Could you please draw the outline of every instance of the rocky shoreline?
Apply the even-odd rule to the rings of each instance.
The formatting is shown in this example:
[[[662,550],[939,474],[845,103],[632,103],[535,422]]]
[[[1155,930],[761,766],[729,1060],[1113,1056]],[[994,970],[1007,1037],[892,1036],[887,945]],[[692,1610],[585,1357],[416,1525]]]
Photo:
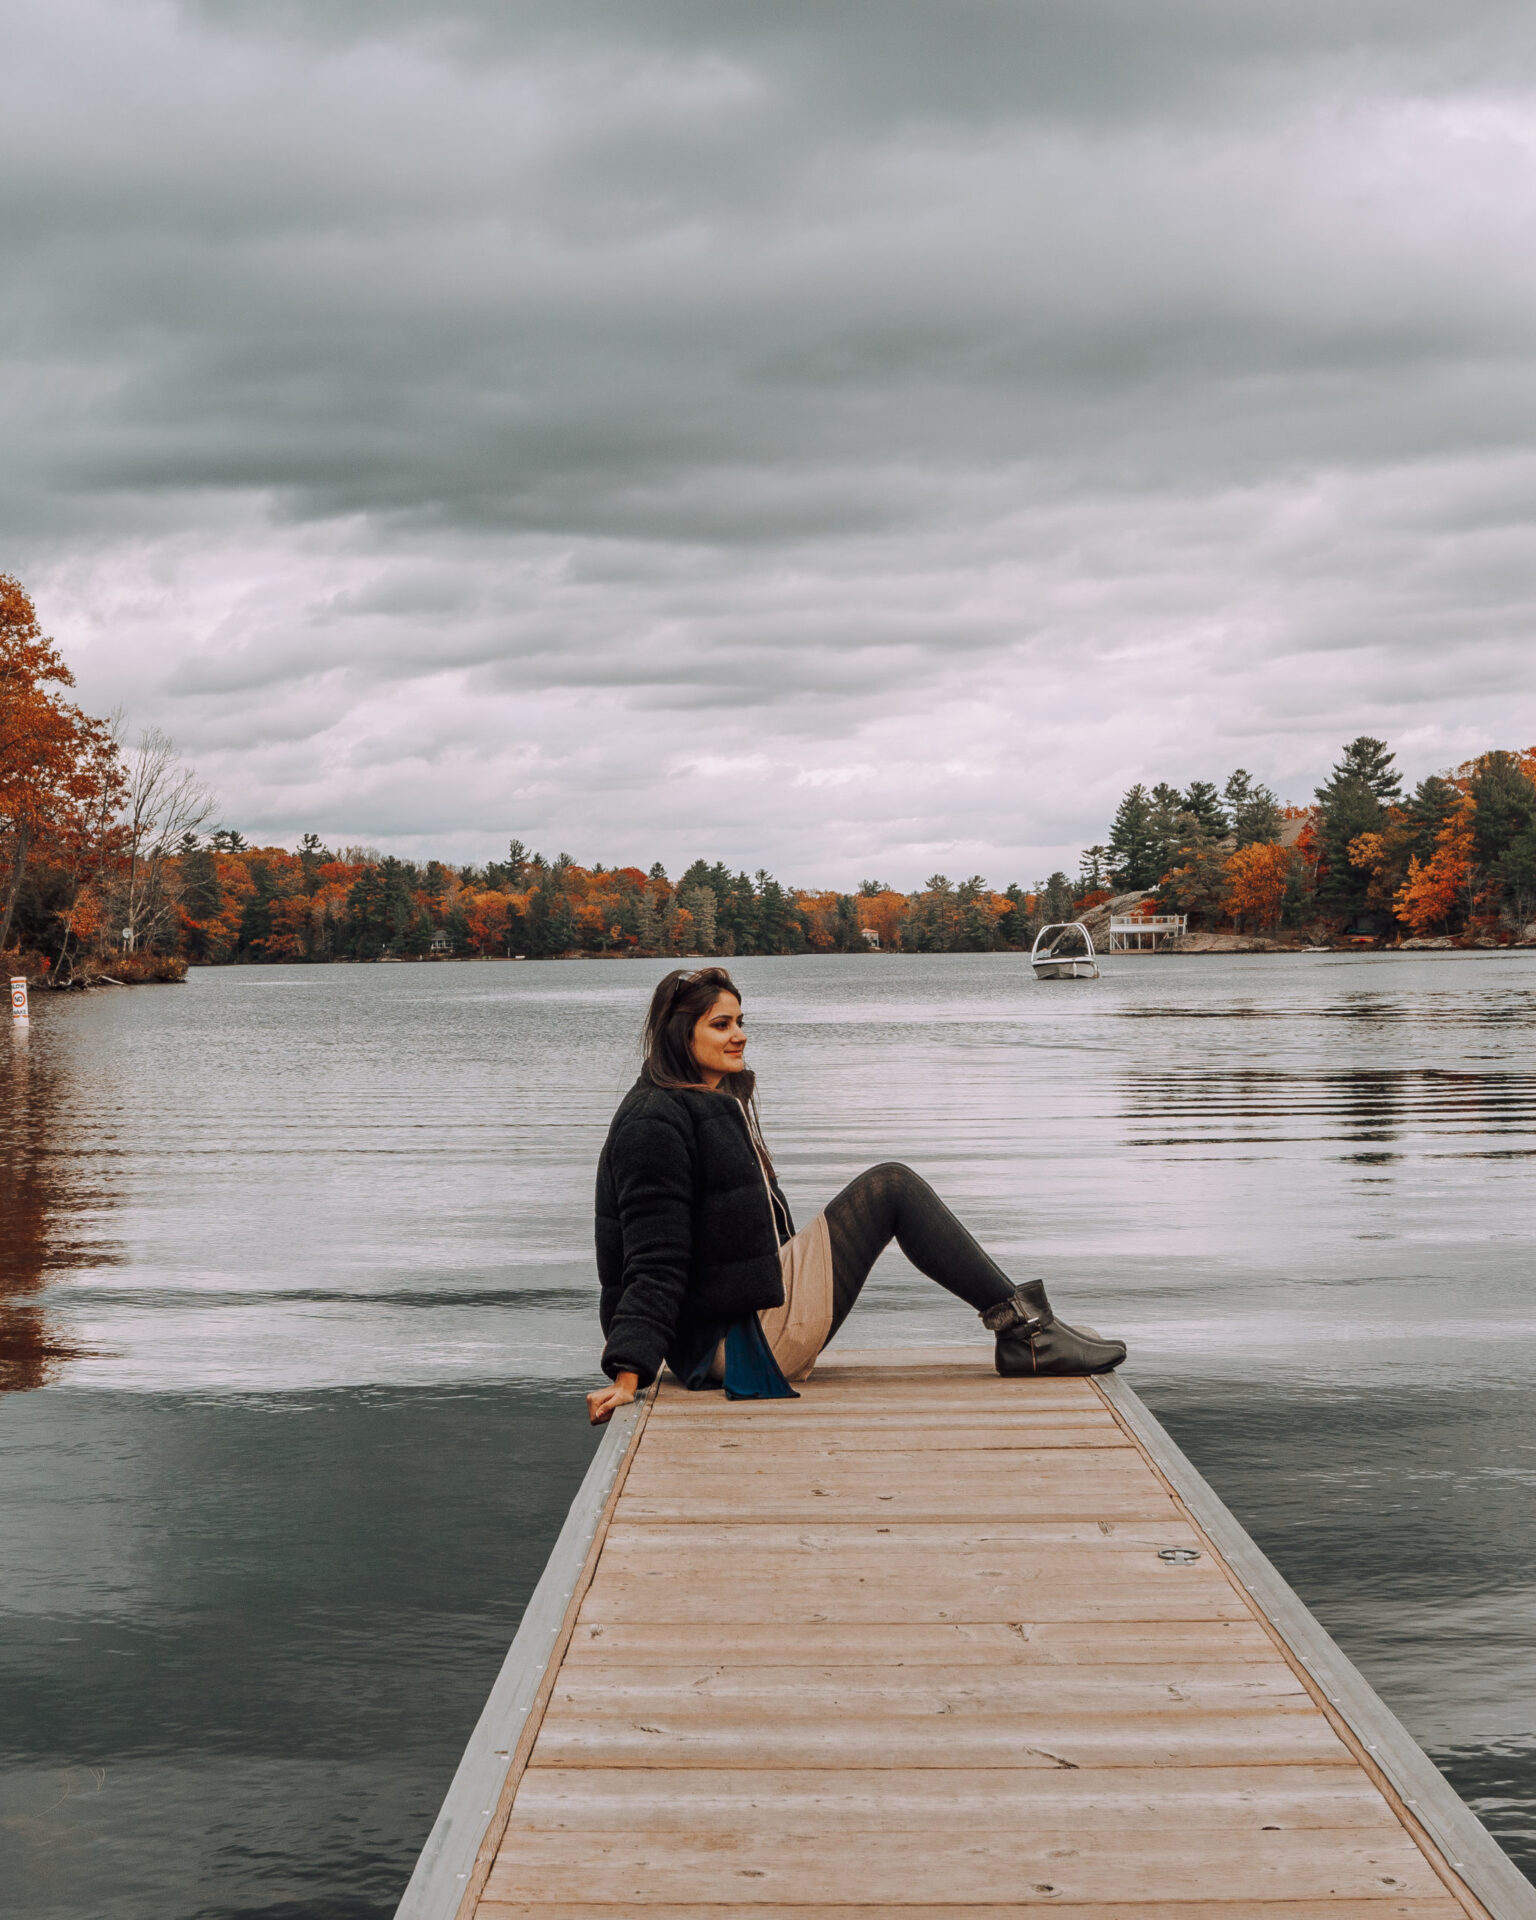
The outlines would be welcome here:
[[[98,961],[85,962],[60,979],[45,957],[30,953],[19,955],[13,952],[0,958],[0,969],[10,977],[25,978],[30,992],[64,993],[88,991],[106,987],[120,988],[146,984],[173,984],[185,982],[189,964],[178,955],[122,955],[113,961],[110,973]]]
[[[1267,935],[1233,932],[1193,931],[1167,941],[1154,956],[1151,950],[1128,951],[1124,957],[1154,957],[1171,954],[1267,954],[1323,950],[1335,952],[1368,951],[1384,952],[1499,951],[1536,946],[1536,921],[1523,927],[1519,935],[1503,941],[1487,936],[1418,936],[1400,939],[1337,935],[1321,923]],[[1154,896],[1148,891],[1122,893],[1080,916],[1100,954],[1107,952],[1111,917],[1128,917]]]
[[[1448,936],[1409,938],[1401,941],[1356,939],[1331,942],[1326,936],[1288,939],[1230,933],[1196,932],[1172,940],[1154,954],[1151,950],[1114,952],[1113,959],[1149,959],[1180,955],[1311,953],[1494,952],[1522,951],[1536,946],[1536,929],[1527,929],[1520,939],[1502,943],[1491,938],[1459,939]]]

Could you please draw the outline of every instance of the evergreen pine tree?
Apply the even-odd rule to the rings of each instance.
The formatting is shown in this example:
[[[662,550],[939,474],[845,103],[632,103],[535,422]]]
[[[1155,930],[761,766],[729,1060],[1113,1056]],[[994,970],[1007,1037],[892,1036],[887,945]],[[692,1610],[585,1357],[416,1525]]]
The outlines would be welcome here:
[[[361,959],[377,959],[385,951],[398,952],[415,908],[410,893],[415,870],[391,855],[376,865],[367,866],[350,890],[347,899],[344,940],[348,950]]]
[[[1255,782],[1245,769],[1238,768],[1230,775],[1223,790],[1223,797],[1238,847],[1270,843],[1277,839],[1283,826],[1284,816],[1277,797],[1265,784]]]
[[[1507,920],[1512,931],[1521,935],[1536,914],[1536,825],[1529,825],[1520,830],[1510,841],[1492,865],[1492,875],[1502,890]]]
[[[676,895],[676,903],[690,914],[693,924],[691,939],[692,949],[702,954],[713,954],[716,949],[718,925],[718,903],[713,889],[703,882],[687,883],[689,876],[685,875]],[[701,870],[707,874],[708,869],[699,861],[689,873]]]
[[[1360,780],[1364,782],[1382,806],[1397,801],[1401,793],[1401,778],[1394,768],[1395,755],[1389,751],[1384,741],[1370,736],[1359,736],[1344,749],[1340,762],[1333,768],[1330,783],[1316,791],[1319,802],[1325,801],[1328,788],[1336,781]]]
[[[758,939],[760,951],[770,954],[783,954],[798,951],[804,942],[796,940],[797,925],[792,924],[791,903],[782,886],[765,871],[759,870],[756,876],[759,919]]]
[[[1501,858],[1512,842],[1536,822],[1536,791],[1514,754],[1498,749],[1479,757],[1468,788],[1474,803],[1474,842],[1480,862],[1487,865]]]
[[[560,888],[553,891],[546,938],[548,952],[555,955],[568,952],[579,945],[579,932],[571,900],[566,890]]]
[[[394,952],[400,952],[414,913],[413,893],[421,877],[413,864],[389,855],[381,864],[380,869],[383,885],[383,909],[389,949]]]
[[[955,950],[976,952],[993,950],[996,945],[993,918],[984,905],[984,897],[989,890],[985,879],[979,875],[974,875],[959,884],[956,893],[956,912],[952,944]]]
[[[318,835],[312,833],[303,834],[299,850],[300,865],[304,876],[304,890],[313,895],[319,883],[319,866],[335,858],[330,850],[324,847]]]
[[[400,951],[415,957],[423,956],[429,951],[435,930],[428,910],[423,906],[415,910],[400,938]]]
[[[717,947],[728,939],[731,953],[753,955],[762,950],[759,943],[759,904],[752,880],[743,872],[733,876],[726,875],[723,887],[717,883]],[[714,871],[724,873],[723,867]]]
[[[1373,875],[1350,864],[1349,847],[1363,833],[1380,832],[1387,819],[1386,806],[1400,796],[1401,780],[1393,768],[1394,756],[1382,741],[1370,736],[1360,736],[1345,748],[1328,781],[1315,790],[1320,809],[1319,831],[1323,864],[1318,891],[1320,902],[1337,914],[1357,917],[1363,910]]]
[[[1056,870],[1038,889],[1042,923],[1070,922],[1076,915],[1076,903],[1071,885],[1064,873]]]
[[[1214,841],[1223,838],[1229,830],[1229,822],[1216,788],[1211,782],[1197,780],[1192,782],[1181,798],[1181,810],[1196,822],[1201,833]]]
[[[1101,843],[1086,848],[1080,858],[1079,877],[1079,897],[1102,890],[1105,884],[1105,863],[1110,850]]]
[[[666,930],[668,899],[664,889],[655,879],[649,879],[636,901],[638,945],[642,953],[662,954],[667,948]]]
[[[1143,785],[1137,782],[1123,797],[1116,814],[1109,841],[1108,864],[1113,883],[1123,891],[1144,889],[1155,885],[1160,872],[1157,862],[1157,837],[1154,830],[1152,801]]]
[[[1434,852],[1436,838],[1461,800],[1461,793],[1450,781],[1439,775],[1429,775],[1420,782],[1403,809],[1413,834],[1407,850],[1426,865]]]
[[[543,958],[550,952],[550,927],[552,903],[551,888],[542,880],[530,892],[524,917],[523,949],[530,958]]]
[[[914,906],[911,917],[912,943],[918,951],[937,952],[950,951],[954,945],[958,922],[957,904],[953,885],[943,872],[929,876]]]
[[[997,923],[998,938],[1008,948],[1021,948],[1030,944],[1027,898],[1017,882],[1011,882],[1004,892],[1009,904]]]
[[[1155,885],[1173,861],[1182,840],[1187,837],[1183,819],[1183,798],[1177,789],[1165,782],[1158,782],[1150,792],[1151,809],[1149,827],[1152,840],[1152,867],[1156,878],[1148,884]]]
[[[180,894],[182,907],[192,921],[208,921],[218,914],[222,905],[222,890],[218,881],[216,865],[211,849],[198,846],[194,836],[191,848],[184,847],[180,854]]]
[[[278,892],[270,870],[265,860],[256,859],[247,863],[247,872],[255,890],[247,899],[243,908],[237,942],[237,951],[251,958],[260,958],[272,931],[271,909]]]

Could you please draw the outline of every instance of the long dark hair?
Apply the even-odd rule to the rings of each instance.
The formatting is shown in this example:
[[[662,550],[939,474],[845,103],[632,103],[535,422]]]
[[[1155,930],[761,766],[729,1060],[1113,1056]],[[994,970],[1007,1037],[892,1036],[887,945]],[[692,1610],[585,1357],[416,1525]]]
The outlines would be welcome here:
[[[677,968],[663,977],[654,990],[644,1025],[642,1077],[657,1088],[704,1090],[703,1074],[692,1046],[692,1033],[698,1021],[707,1014],[721,993],[728,993],[741,1004],[742,994],[725,968],[711,965],[692,972]],[[758,1122],[755,1075],[745,1067],[741,1072],[726,1075],[718,1091],[737,1100],[742,1109],[755,1146],[771,1179],[774,1172]]]

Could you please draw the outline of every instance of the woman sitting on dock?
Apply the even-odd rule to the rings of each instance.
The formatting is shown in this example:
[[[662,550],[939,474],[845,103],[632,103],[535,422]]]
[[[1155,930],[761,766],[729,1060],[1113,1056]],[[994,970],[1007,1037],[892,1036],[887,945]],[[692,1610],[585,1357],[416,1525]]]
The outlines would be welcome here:
[[[976,1309],[996,1339],[995,1362],[999,1375],[1080,1375],[1109,1371],[1126,1357],[1124,1344],[1081,1333],[1055,1318],[1040,1280],[1014,1285],[925,1181],[904,1165],[885,1162],[857,1176],[806,1229],[796,1233],[758,1125],[740,994],[724,968],[671,972],[657,986],[647,1015],[641,1076],[617,1109],[599,1162],[596,1198],[596,1242],[607,1387],[587,1395],[591,1421],[600,1425],[653,1380],[665,1362],[690,1389],[722,1385],[728,1398],[786,1397],[842,1325],[879,1254],[894,1240],[915,1267]]]

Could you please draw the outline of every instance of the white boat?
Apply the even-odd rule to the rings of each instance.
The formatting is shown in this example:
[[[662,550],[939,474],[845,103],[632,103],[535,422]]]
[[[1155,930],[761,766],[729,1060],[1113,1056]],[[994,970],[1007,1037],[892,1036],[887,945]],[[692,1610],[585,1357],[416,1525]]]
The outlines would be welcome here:
[[[1052,923],[1042,927],[1035,940],[1030,958],[1037,980],[1082,979],[1098,979],[1100,975],[1091,934],[1082,921],[1068,923]]]

